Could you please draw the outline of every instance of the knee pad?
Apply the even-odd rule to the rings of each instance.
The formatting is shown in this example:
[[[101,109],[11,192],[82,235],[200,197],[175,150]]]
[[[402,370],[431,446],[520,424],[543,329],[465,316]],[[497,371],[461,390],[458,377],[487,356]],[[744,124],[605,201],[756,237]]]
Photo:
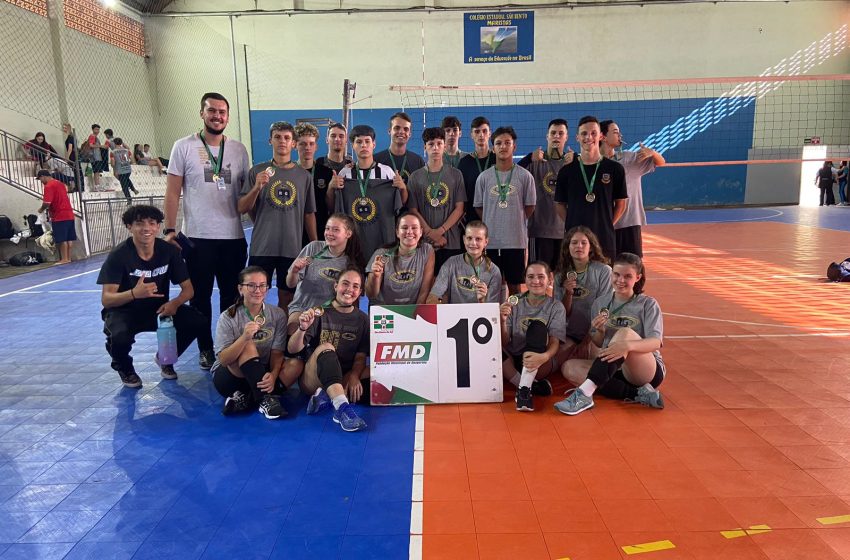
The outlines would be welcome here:
[[[538,353],[542,353],[546,351],[548,344],[548,330],[545,324],[540,321],[535,320],[530,321],[526,332],[526,342],[524,351]]]
[[[320,353],[316,360],[317,370],[317,375],[322,385],[323,389],[327,390],[328,387],[334,384],[342,383],[342,375],[341,366],[336,352],[332,350],[325,350]]]

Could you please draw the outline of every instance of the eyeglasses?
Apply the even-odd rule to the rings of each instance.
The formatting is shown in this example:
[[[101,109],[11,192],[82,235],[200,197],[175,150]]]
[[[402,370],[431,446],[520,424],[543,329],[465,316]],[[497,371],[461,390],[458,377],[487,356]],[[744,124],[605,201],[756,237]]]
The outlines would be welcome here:
[[[243,283],[239,285],[244,287],[251,291],[265,291],[269,288],[268,284]]]

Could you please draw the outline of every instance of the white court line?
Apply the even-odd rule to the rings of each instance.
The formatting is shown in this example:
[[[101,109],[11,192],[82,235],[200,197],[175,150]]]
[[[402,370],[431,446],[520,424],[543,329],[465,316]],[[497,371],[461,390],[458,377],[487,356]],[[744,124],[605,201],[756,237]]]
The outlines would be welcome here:
[[[16,290],[2,294],[0,294],[0,298],[19,293],[24,293],[30,290],[48,285],[67,280],[90,274],[94,272],[99,272],[100,268],[95,269],[84,272],[53,280],[32,286]]]
[[[776,279],[804,279],[808,278],[823,279],[824,275],[812,274],[795,274],[793,275],[770,275],[764,276],[760,274],[759,278]],[[655,282],[663,280],[674,281],[703,281],[707,278],[705,276],[695,277],[673,276],[668,276],[658,277],[654,276],[652,280]],[[743,275],[714,275],[711,279],[722,280],[740,280]]]
[[[655,224],[649,224],[652,225],[679,225],[700,224],[723,223],[727,223],[764,220],[770,219],[784,215],[784,212],[777,210],[772,210],[775,214],[769,216],[765,216],[749,218],[722,220],[687,222],[671,222]],[[693,210],[690,212],[697,212],[701,210]]]
[[[423,547],[422,537],[423,525],[424,465],[424,405],[417,405],[416,413],[412,483],[409,555],[409,560],[421,560]]]
[[[674,339],[679,340],[714,339],[722,339],[726,338],[733,339],[758,338],[781,338],[804,337],[850,337],[850,331],[843,331],[841,332],[802,333],[770,334],[732,334],[710,335],[672,335],[663,337],[666,340]]]
[[[799,329],[803,328],[820,331],[841,331],[841,329],[828,327],[804,327],[789,325],[763,323],[714,318],[682,314],[663,312],[663,315],[677,317],[718,322],[724,322],[743,325],[793,329]]]

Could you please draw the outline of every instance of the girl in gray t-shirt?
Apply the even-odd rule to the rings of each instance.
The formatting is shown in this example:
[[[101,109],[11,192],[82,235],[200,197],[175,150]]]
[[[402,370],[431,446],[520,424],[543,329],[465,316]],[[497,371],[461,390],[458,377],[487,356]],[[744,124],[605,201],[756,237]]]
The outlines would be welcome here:
[[[325,241],[312,241],[303,248],[289,269],[286,279],[287,286],[296,289],[293,299],[289,306],[288,330],[290,334],[297,328],[299,314],[306,310],[323,304],[333,297],[333,287],[339,276],[340,272],[350,265],[363,266],[359,240],[352,218],[346,215],[336,213],[329,218],[325,230]]]
[[[564,364],[568,359],[593,357],[589,334],[591,319],[591,305],[596,298],[611,293],[611,270],[594,233],[586,226],[575,226],[566,233],[562,244],[558,267],[555,274],[554,297],[563,303],[567,317],[567,340],[559,356],[559,361]]]
[[[396,231],[397,243],[377,250],[371,257],[367,266],[368,276],[366,284],[366,293],[370,299],[370,304],[395,305],[425,303],[426,297],[433,282],[435,257],[433,248],[430,244],[422,243],[422,228],[420,218],[413,214],[403,214],[398,220]]]
[[[557,410],[568,415],[575,415],[594,406],[593,395],[597,391],[606,397],[640,403],[653,408],[664,408],[663,400],[657,388],[663,381],[666,371],[660,352],[663,334],[663,324],[661,310],[655,299],[642,293],[645,281],[645,270],[641,258],[631,253],[622,253],[614,260],[612,274],[613,292],[598,297],[592,305],[591,337],[594,343],[601,348],[595,360],[569,360],[568,367],[574,376],[583,370],[588,375],[572,395],[555,405]]]
[[[562,303],[547,295],[547,291],[552,281],[552,274],[547,263],[535,261],[526,267],[524,282],[529,290],[521,294],[512,296],[500,307],[501,317],[502,345],[505,351],[502,369],[504,378],[517,387],[516,408],[522,411],[534,411],[532,393],[543,396],[552,394],[551,384],[544,378],[557,367],[556,359],[560,344],[565,340],[566,318]]]
[[[486,302],[499,303],[502,289],[502,276],[498,266],[484,254],[489,240],[488,229],[484,222],[477,220],[466,225],[463,240],[466,250],[464,254],[452,256],[448,259],[440,270],[426,302],[430,304],[443,303],[482,303]]]

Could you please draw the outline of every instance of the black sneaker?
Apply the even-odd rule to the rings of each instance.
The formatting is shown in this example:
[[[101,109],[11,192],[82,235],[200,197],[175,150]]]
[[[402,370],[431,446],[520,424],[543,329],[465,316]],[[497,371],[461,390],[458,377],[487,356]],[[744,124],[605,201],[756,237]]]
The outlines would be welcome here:
[[[553,394],[553,389],[551,383],[546,379],[540,379],[533,382],[531,386],[531,391],[533,395],[540,396],[549,396]]]
[[[534,411],[534,407],[532,393],[531,389],[528,387],[519,387],[517,390],[515,399],[516,405],[516,410],[521,411]]]
[[[266,394],[259,406],[259,410],[266,418],[272,420],[287,416],[286,410],[281,405],[278,399],[274,396]]]
[[[161,375],[163,379],[170,380],[174,380],[178,378],[177,374],[172,365],[160,365],[161,371]]]
[[[231,396],[226,398],[222,410],[222,414],[226,416],[249,411],[252,407],[252,403],[250,397],[240,391],[235,391]]]
[[[142,387],[142,382],[141,380],[135,371],[124,372],[118,371],[119,375],[125,387],[132,388],[138,388]]]
[[[199,365],[201,369],[207,370],[211,369],[215,361],[215,356],[213,350],[201,350],[199,356]]]

